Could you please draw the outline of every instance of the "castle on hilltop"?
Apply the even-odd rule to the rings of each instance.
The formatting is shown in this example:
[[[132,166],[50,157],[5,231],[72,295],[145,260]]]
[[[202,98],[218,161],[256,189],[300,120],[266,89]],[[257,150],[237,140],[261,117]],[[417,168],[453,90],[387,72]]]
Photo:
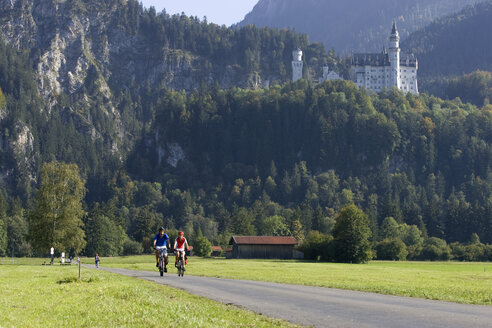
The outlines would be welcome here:
[[[367,53],[353,54],[351,61],[350,75],[350,79],[360,87],[369,90],[377,92],[395,87],[405,92],[409,92],[414,94],[418,94],[417,72],[418,68],[418,62],[416,58],[413,54],[409,54],[401,53],[399,45],[399,34],[394,21],[390,37],[390,46],[388,51],[384,48],[382,52],[374,54]],[[293,52],[293,82],[302,78],[302,51],[298,49]],[[323,77],[319,79],[320,82],[328,80],[341,79],[335,71],[329,71],[328,67],[323,67]]]
[[[379,92],[384,88],[388,89],[395,87],[405,92],[409,92],[414,94],[418,94],[417,74],[418,66],[418,62],[415,56],[411,54],[400,53],[399,40],[399,34],[394,21],[390,37],[390,46],[388,50],[384,49],[380,54],[354,54],[352,57],[352,63],[350,72],[351,78],[359,87],[363,87],[369,90]]]

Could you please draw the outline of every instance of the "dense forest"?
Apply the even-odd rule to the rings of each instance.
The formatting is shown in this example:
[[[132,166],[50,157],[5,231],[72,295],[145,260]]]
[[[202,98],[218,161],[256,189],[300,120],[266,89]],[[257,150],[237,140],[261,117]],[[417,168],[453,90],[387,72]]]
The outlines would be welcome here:
[[[5,42],[0,47],[0,256],[14,251],[16,255],[43,255],[29,244],[29,222],[42,181],[40,173],[43,164],[55,161],[75,164],[85,184],[82,219],[86,242],[83,254],[113,255],[149,251],[149,241],[159,226],[165,226],[171,235],[182,228],[191,241],[204,237],[219,245],[226,245],[231,235],[293,235],[303,243],[308,257],[324,256],[316,247],[329,239],[338,213],[347,205],[354,204],[369,216],[372,244],[379,258],[395,258],[387,251],[404,248],[397,258],[483,260],[490,259],[492,238],[492,115],[489,106],[457,94],[453,96],[476,104],[463,103],[458,99],[447,101],[425,94],[415,96],[392,89],[376,94],[360,90],[351,82],[341,80],[314,85],[308,79],[292,83],[279,81],[265,88],[225,87],[211,80],[189,90],[166,85],[164,77],[151,80],[132,73],[126,75],[94,57],[79,88],[64,85],[46,95],[38,70],[43,47],[24,47]],[[227,59],[250,70],[281,72],[278,61],[267,59],[246,60],[247,54],[272,53],[276,48],[275,42],[308,42],[306,37],[293,32],[257,28],[229,29],[183,16],[171,16],[144,9],[133,0],[115,7],[126,32],[144,35],[162,46],[189,51],[200,48],[200,33],[215,40],[212,49],[229,49],[228,58],[210,60],[214,68]],[[318,44],[305,46],[317,62],[333,61],[343,67],[343,62]],[[291,57],[289,45],[280,56],[286,61]],[[215,51],[195,50],[212,58]],[[129,24],[130,19],[137,19],[139,24]],[[70,5],[86,3],[73,0]],[[168,32],[150,34],[161,29]]]
[[[492,27],[492,2],[486,1],[475,5],[467,7],[455,14],[445,17],[436,20],[426,27],[413,33],[407,38],[403,40],[401,46],[404,51],[414,53],[419,61],[419,82],[421,89],[441,97],[445,97],[448,79],[459,77],[465,74],[469,74],[476,70],[492,71],[490,56],[492,52],[491,37],[489,32]]]

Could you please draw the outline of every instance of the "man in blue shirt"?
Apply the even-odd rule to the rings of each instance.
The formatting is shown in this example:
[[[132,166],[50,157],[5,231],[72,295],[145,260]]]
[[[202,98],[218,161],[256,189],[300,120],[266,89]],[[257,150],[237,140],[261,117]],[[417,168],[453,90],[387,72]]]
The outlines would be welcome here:
[[[164,234],[164,229],[162,226],[159,230],[159,233],[155,235],[153,247],[156,251],[156,267],[160,266],[159,265],[159,252],[162,252],[164,257],[164,272],[167,272],[168,256],[167,251],[167,247],[169,247],[169,237],[165,232]]]

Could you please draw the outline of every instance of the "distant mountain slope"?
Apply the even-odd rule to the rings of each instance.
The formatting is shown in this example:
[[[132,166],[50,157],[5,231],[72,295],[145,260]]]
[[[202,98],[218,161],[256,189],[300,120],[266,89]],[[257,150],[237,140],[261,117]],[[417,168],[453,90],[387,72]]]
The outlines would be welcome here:
[[[492,2],[487,2],[468,7],[456,14],[446,17],[437,20],[427,27],[412,34],[402,42],[402,49],[416,54],[419,60],[419,74],[423,79],[450,76],[456,76],[471,72],[478,69],[492,71]]]
[[[281,83],[290,80],[292,52],[296,47],[302,47],[311,61],[307,63],[306,73],[319,71],[331,58],[320,44],[309,44],[308,37],[289,30],[249,27],[238,29],[222,27],[182,15],[157,14],[154,8],[144,9],[137,0],[0,0],[0,74],[0,87],[5,95],[6,107],[0,93],[0,185],[19,185],[17,177],[10,172],[16,167],[25,181],[20,188],[27,194],[30,184],[36,182],[36,171],[42,161],[55,159],[80,164],[83,173],[95,171],[90,169],[99,158],[94,154],[105,154],[114,165],[120,165],[134,145],[135,141],[162,106],[162,97],[171,90],[188,91],[204,88],[258,87],[267,80]],[[111,172],[109,162],[100,160],[101,171]],[[8,152],[18,148],[22,151],[17,158]],[[94,177],[95,184],[100,186],[100,179]]]
[[[347,0],[343,1],[335,0],[302,0],[261,0],[239,25],[244,26],[250,24],[280,28],[290,27],[309,35],[311,41],[319,41],[324,43],[327,48],[333,48],[340,52],[348,53],[352,51],[376,51],[386,44],[390,26],[392,20],[397,19],[400,36],[404,38],[414,31],[425,26],[436,18],[459,11],[465,6],[479,1],[475,0],[379,0]]]

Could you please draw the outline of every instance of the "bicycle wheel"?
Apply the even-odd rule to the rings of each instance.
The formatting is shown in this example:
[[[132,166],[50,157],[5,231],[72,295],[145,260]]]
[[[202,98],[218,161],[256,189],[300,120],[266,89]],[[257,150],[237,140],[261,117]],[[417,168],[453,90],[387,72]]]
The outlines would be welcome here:
[[[159,262],[159,268],[160,276],[163,276],[164,270],[164,261],[162,257],[160,257]]]
[[[182,278],[184,275],[184,265],[183,261],[184,262],[182,258],[181,258],[179,262],[178,276],[179,274]]]

